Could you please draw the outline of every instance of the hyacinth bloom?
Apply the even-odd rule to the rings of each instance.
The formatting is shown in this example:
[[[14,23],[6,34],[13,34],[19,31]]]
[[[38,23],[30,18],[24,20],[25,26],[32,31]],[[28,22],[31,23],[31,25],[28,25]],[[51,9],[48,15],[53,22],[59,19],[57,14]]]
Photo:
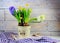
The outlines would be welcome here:
[[[25,6],[29,6],[28,2],[26,5],[25,3]]]
[[[19,6],[18,9],[21,10],[24,8],[21,6]]]
[[[16,11],[14,7],[13,6],[9,8],[10,11],[12,15],[14,15],[14,11]]]

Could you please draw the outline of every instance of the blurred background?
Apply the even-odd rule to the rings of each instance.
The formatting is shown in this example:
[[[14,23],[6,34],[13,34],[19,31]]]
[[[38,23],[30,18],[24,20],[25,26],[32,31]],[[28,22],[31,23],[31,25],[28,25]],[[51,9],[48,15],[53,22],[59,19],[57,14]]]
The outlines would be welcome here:
[[[43,35],[46,36],[44,35],[49,36],[60,36],[60,0],[0,0],[0,32],[4,32],[5,31],[10,32],[8,31],[13,32],[17,32],[17,24],[18,24],[16,19],[13,17],[9,11],[9,7],[11,6],[15,6],[16,8],[21,5],[23,6],[27,3],[28,3],[30,7],[31,7],[33,11],[32,12],[31,17],[36,17],[40,15],[44,14],[46,17],[45,21],[40,23],[30,23],[31,27],[32,25],[31,32],[32,33],[36,33],[37,32],[41,34],[39,35]]]

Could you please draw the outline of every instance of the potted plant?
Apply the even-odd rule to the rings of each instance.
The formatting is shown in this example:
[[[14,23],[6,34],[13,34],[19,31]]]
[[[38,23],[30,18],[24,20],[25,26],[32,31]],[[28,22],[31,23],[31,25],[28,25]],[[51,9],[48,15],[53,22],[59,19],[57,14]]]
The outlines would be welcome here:
[[[16,11],[16,8],[13,6],[12,5],[9,9],[12,15],[17,19],[18,23],[18,34],[20,38],[25,38],[30,36],[30,29],[31,27],[28,23],[32,21],[37,21],[38,20],[39,22],[42,21],[44,19],[44,16],[39,16],[39,18],[38,19],[36,18],[30,18],[30,17],[32,10],[31,8],[25,8],[28,7],[28,4],[26,4],[26,7],[24,7],[20,6]],[[41,21],[39,21],[39,20],[40,20]],[[42,20],[41,20],[41,19],[42,19]]]

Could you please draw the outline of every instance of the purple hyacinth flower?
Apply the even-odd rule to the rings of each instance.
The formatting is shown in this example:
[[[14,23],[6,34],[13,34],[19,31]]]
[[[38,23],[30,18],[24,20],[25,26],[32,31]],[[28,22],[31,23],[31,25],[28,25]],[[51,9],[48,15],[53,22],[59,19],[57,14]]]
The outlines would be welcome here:
[[[14,7],[13,6],[9,8],[10,11],[13,16],[14,16],[14,11],[16,11]]]

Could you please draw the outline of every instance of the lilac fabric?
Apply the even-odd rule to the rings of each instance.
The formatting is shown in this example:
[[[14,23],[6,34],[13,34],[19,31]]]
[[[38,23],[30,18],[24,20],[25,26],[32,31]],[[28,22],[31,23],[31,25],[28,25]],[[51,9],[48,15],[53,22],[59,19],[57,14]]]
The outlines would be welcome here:
[[[16,33],[10,32],[4,32],[0,34],[0,43],[55,43],[59,41],[59,40],[54,39],[47,37],[43,37],[39,39],[35,39],[31,38],[22,39],[16,40],[11,37],[11,34],[18,35]]]
[[[41,42],[46,42],[53,43],[60,42],[60,40],[53,39],[45,36],[46,37],[43,37],[39,39],[35,40]]]

